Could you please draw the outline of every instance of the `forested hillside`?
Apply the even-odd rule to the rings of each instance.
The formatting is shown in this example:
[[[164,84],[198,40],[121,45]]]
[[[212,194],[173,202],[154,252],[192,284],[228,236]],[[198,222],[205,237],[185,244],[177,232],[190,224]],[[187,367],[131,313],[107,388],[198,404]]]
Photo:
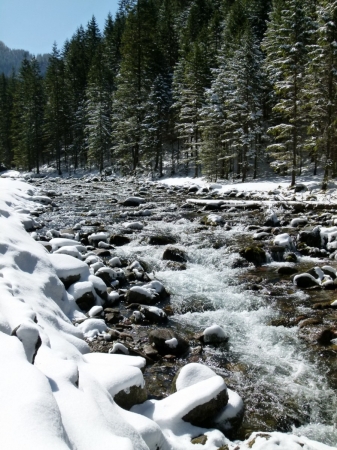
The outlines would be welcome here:
[[[323,184],[337,175],[337,96],[337,2],[321,0],[121,0],[116,17],[108,15],[104,29],[100,31],[94,18],[84,27],[80,26],[71,39],[60,50],[54,45],[45,77],[41,76],[38,60],[24,60],[17,76],[0,76],[0,162],[23,169],[39,171],[40,164],[55,164],[60,174],[63,167],[73,171],[81,167],[104,169],[112,165],[124,173],[131,171],[190,173],[207,176],[212,180],[229,177],[256,177],[263,162],[267,161],[277,173],[292,173],[292,185],[303,169],[309,166],[315,174],[319,166],[324,168]]]
[[[0,42],[0,73],[4,73],[5,76],[10,77],[13,71],[18,72],[24,58],[32,59],[33,55],[28,52],[24,50],[16,49],[11,49],[5,45],[1,40]],[[49,56],[48,54],[38,54],[36,57],[37,61],[39,62],[41,73],[45,74],[47,68]]]

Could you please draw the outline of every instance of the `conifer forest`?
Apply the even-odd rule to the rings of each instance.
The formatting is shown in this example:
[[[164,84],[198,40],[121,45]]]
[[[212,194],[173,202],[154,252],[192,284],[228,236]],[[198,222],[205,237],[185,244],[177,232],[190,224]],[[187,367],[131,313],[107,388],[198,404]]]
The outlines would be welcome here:
[[[60,47],[55,43],[51,51],[46,74],[42,76],[37,58],[24,59],[19,70],[11,75],[0,74],[0,163],[6,167],[39,172],[42,165],[51,165],[60,173],[65,170],[71,173],[81,168],[104,170],[111,167],[123,174],[131,173],[182,174],[203,175],[212,180],[231,178],[256,178],[267,163],[278,174],[291,174],[292,186],[305,168],[315,175],[318,169],[323,169],[323,187],[337,172],[337,0],[121,0],[116,16],[107,15],[104,29],[100,31],[94,16],[86,26],[79,26],[72,37]]]

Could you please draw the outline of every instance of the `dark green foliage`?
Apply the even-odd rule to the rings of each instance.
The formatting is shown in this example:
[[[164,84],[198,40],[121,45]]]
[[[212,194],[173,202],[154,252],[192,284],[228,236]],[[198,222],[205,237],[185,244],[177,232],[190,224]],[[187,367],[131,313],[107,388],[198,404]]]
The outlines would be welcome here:
[[[111,165],[123,172],[145,170],[153,175],[183,171],[198,176],[203,174],[213,180],[220,178],[257,176],[261,161],[269,160],[279,174],[292,172],[292,185],[304,166],[313,163],[315,174],[320,160],[325,168],[324,187],[331,176],[337,176],[337,100],[336,57],[337,2],[328,0],[121,0],[115,17],[108,15],[102,32],[93,16],[86,27],[80,26],[60,53],[55,45],[50,56],[48,69],[44,79],[40,75],[37,60],[27,56],[23,61],[18,75],[8,76],[8,72],[0,78],[0,163],[38,171],[41,163],[54,164],[58,172],[83,168],[96,168],[101,171]],[[9,51],[0,42],[0,55]]]
[[[44,101],[43,81],[40,73],[38,63],[34,57],[31,61],[24,59],[20,70],[14,98],[12,133],[14,157],[14,164],[19,168],[31,171],[34,167],[39,174],[40,161],[42,157],[43,147],[43,123]]]

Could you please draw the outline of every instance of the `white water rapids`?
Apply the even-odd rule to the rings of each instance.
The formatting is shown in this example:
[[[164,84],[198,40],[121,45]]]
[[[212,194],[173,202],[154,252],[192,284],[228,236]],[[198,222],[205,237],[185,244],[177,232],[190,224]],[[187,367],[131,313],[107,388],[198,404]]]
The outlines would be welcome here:
[[[185,299],[195,296],[212,305],[214,310],[176,315],[171,318],[177,327],[199,331],[215,323],[223,327],[230,338],[227,347],[220,349],[208,349],[209,360],[217,363],[217,370],[226,376],[225,364],[239,364],[243,369],[230,374],[229,383],[243,398],[246,404],[246,416],[254,415],[254,427],[268,423],[268,417],[277,417],[281,431],[290,431],[337,447],[337,402],[334,391],[329,386],[322,366],[318,366],[305,344],[298,338],[298,327],[286,328],[282,326],[276,327],[270,325],[271,319],[277,317],[278,313],[272,306],[270,299],[258,292],[243,290],[238,281],[239,272],[246,269],[230,269],[230,262],[233,256],[225,246],[216,250],[210,245],[210,232],[213,238],[226,239],[236,236],[240,238],[242,231],[239,226],[228,233],[219,227],[203,234],[196,231],[200,223],[181,220],[175,223],[155,222],[145,227],[148,234],[173,235],[187,252],[189,259],[187,270],[181,271],[164,270],[165,265],[162,260],[163,248],[146,245],[144,241],[136,238],[129,245],[117,248],[116,253],[120,256],[145,260],[155,272],[156,278],[160,280],[171,294],[171,304],[177,309],[184,304]],[[303,294],[299,293],[288,298],[288,302],[299,302]],[[291,431],[289,423],[296,424]]]

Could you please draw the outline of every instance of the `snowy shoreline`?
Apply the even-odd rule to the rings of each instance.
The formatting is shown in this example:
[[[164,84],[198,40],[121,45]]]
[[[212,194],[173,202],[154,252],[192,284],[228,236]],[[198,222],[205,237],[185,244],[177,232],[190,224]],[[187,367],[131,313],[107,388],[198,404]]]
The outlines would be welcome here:
[[[0,375],[2,394],[1,416],[3,425],[0,440],[1,447],[15,450],[21,447],[29,449],[63,449],[90,450],[103,447],[121,449],[179,450],[197,448],[216,450],[220,448],[267,450],[276,448],[291,450],[303,449],[312,450],[325,450],[334,448],[305,438],[279,433],[256,433],[244,442],[230,442],[220,431],[199,429],[181,420],[186,411],[181,412],[176,404],[156,408],[156,413],[149,419],[149,406],[137,407],[141,415],[122,409],[115,404],[109,391],[118,390],[117,382],[125,389],[125,379],[132,378],[139,384],[143,383],[140,369],[135,370],[133,357],[123,356],[112,363],[114,355],[103,355],[99,363],[83,357],[90,352],[80,329],[72,324],[71,319],[83,313],[74,310],[74,304],[59,279],[51,258],[44,248],[25,231],[34,221],[30,213],[36,205],[48,201],[30,186],[20,181],[0,177],[0,227],[1,231],[0,252],[0,338],[2,342],[0,349],[2,368]],[[190,439],[203,433],[209,438],[203,447],[190,444]],[[120,378],[111,376],[115,365],[122,374]],[[126,363],[120,363],[121,358],[125,358]],[[181,396],[184,401],[189,400]]]

